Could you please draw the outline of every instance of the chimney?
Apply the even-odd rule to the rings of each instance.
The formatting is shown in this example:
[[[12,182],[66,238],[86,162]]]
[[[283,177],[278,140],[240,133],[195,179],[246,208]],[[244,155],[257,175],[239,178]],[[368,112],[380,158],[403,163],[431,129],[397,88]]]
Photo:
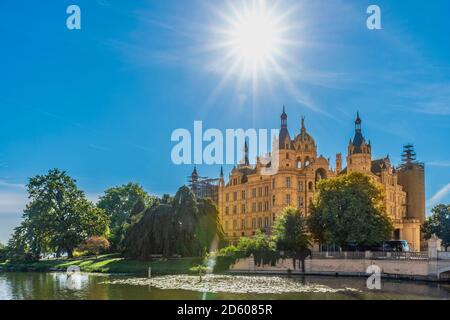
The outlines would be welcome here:
[[[342,155],[343,154],[340,153],[336,154],[336,173],[338,176],[341,172],[342,170]]]

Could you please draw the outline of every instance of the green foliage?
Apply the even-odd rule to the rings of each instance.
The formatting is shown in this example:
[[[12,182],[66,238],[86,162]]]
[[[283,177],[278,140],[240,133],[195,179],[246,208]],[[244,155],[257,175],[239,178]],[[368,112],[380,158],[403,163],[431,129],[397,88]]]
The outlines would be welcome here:
[[[432,216],[428,217],[422,228],[422,231],[424,234],[425,239],[429,240],[432,236],[434,234],[442,240],[442,245],[447,249],[450,245],[450,205],[441,204],[436,206],[432,209]]]
[[[2,243],[0,241],[0,262],[2,262],[6,260],[7,251],[6,246]]]
[[[246,258],[253,255],[256,265],[275,265],[277,261],[281,258],[280,254],[276,249],[276,244],[273,238],[258,230],[253,237],[241,237],[236,246],[230,246],[223,248],[218,252],[215,270],[217,272],[228,270],[229,266],[234,263],[238,259]]]
[[[367,175],[360,173],[352,173],[337,177],[320,181],[317,186],[319,193],[313,204],[308,222],[309,229],[316,239],[322,243],[335,243],[342,246],[348,241],[353,241],[360,245],[372,245],[390,238],[393,228],[392,222],[385,212],[384,201],[384,195],[382,187],[375,184]]]
[[[87,200],[83,192],[77,188],[75,180],[68,176],[65,172],[54,169],[49,171],[47,175],[39,175],[29,179],[27,187],[30,201],[27,205],[23,215],[23,220],[20,226],[16,228],[14,234],[8,243],[10,259],[17,259],[34,260],[39,259],[40,255],[48,252],[67,253],[70,258],[74,249],[81,243],[91,236],[96,235],[106,235],[108,231],[108,217],[104,211],[96,207]]]
[[[307,229],[307,224],[306,220],[296,208],[290,207],[286,207],[283,211],[280,217],[276,220],[274,228],[274,241],[275,239],[277,249],[284,252],[284,258],[293,258],[293,265],[295,266],[295,260],[298,259],[302,261],[302,268],[304,272],[304,259],[311,253],[309,248],[311,245],[310,236]]]
[[[211,200],[205,199],[196,199],[194,195],[190,189],[186,187],[181,187],[173,199],[167,198],[158,204],[146,210],[141,220],[131,226],[128,232],[124,243],[126,255],[132,257],[143,260],[151,259],[152,255],[156,255],[161,254],[166,257],[170,257],[174,255],[189,256],[204,256],[209,250],[212,245],[219,246],[223,243],[224,234],[219,221],[217,208]]]
[[[107,189],[100,198],[97,207],[103,209],[108,215],[110,219],[110,228],[111,232],[109,238],[111,245],[111,249],[114,251],[121,251],[123,248],[123,243],[127,230],[131,224],[137,222],[142,216],[145,209],[150,207],[155,204],[156,199],[147,194],[140,185],[133,183],[129,183],[127,184]]]

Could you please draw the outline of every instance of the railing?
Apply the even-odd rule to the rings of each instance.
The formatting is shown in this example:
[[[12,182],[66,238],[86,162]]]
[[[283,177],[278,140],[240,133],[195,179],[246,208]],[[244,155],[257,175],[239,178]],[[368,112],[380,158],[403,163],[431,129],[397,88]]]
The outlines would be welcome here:
[[[381,260],[428,260],[429,258],[428,252],[371,252],[369,255],[368,259]]]
[[[366,252],[313,252],[311,256],[313,260],[314,259],[362,259],[385,260],[429,260],[428,252],[372,252],[368,251]]]
[[[364,259],[365,257],[365,252],[312,252],[312,258],[315,259]]]
[[[438,251],[438,259],[441,260],[450,260],[450,251],[448,252],[442,251]]]

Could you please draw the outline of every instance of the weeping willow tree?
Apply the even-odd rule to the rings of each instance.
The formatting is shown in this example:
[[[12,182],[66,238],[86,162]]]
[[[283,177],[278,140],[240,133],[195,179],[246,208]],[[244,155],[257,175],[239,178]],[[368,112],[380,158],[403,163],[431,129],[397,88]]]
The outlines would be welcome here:
[[[212,244],[221,245],[224,240],[224,233],[220,225],[217,208],[213,202],[209,199],[196,199],[194,195],[188,187],[182,187],[178,191],[174,198],[169,202],[163,202],[150,208],[145,210],[141,219],[132,225],[128,231],[125,241],[125,252],[127,256],[143,260],[151,259],[152,255],[161,255],[168,257],[175,255],[188,256],[203,256]]]

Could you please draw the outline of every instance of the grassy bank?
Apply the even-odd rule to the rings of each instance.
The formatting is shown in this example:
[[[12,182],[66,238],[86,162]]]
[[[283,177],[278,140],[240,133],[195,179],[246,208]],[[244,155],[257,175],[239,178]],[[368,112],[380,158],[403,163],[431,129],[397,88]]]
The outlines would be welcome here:
[[[0,263],[0,269],[12,271],[65,271],[70,266],[74,265],[80,267],[81,271],[85,272],[106,273],[120,273],[147,274],[149,266],[152,268],[152,274],[156,275],[179,274],[185,274],[192,273],[189,269],[194,266],[200,264],[202,260],[201,258],[185,258],[165,260],[145,261],[130,260],[123,258],[116,254],[102,255],[97,258],[93,257],[70,259],[65,259],[45,260],[37,262],[27,263]]]

